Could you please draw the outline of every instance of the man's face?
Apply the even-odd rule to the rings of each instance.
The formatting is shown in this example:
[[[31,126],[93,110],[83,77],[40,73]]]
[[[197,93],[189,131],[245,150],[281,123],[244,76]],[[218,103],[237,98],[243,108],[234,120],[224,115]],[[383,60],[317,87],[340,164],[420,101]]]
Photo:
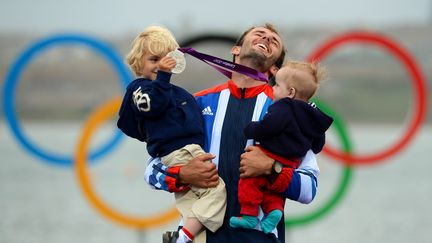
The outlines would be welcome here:
[[[255,61],[255,62],[262,71],[267,71],[276,61],[280,56],[283,49],[283,45],[282,40],[279,35],[266,28],[262,27],[258,27],[253,29],[244,37],[244,41],[241,47],[239,55],[240,60],[245,59],[251,59]]]

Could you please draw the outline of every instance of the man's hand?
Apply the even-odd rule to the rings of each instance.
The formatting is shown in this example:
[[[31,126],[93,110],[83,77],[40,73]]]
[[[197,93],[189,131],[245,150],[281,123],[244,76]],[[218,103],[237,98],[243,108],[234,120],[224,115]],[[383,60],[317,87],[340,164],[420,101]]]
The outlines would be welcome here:
[[[176,66],[176,62],[174,58],[166,56],[164,57],[162,57],[158,64],[158,70],[164,71],[165,72],[171,73],[171,70]]]
[[[274,161],[275,160],[269,157],[256,146],[248,146],[245,151],[240,157],[241,158],[240,163],[240,178],[254,177],[263,175],[267,175],[271,174],[272,168]]]
[[[215,156],[207,153],[196,157],[183,166],[181,168],[179,172],[179,177],[180,183],[185,184],[191,185],[202,188],[206,188],[213,187],[217,186],[219,182],[219,178],[217,168],[216,170],[216,165],[210,162]]]

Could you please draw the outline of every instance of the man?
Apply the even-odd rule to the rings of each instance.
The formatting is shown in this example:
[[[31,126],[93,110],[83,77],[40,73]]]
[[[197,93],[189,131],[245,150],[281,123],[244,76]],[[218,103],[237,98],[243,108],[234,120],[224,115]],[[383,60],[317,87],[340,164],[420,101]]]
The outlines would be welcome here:
[[[263,233],[258,226],[257,230],[231,228],[228,221],[231,217],[239,214],[240,207],[238,202],[237,195],[239,177],[248,177],[274,173],[280,173],[279,163],[267,156],[257,147],[251,145],[253,141],[247,141],[243,132],[244,127],[251,121],[257,121],[264,115],[268,107],[272,102],[273,95],[271,86],[247,76],[234,72],[231,79],[226,83],[195,94],[197,101],[203,112],[205,135],[205,150],[210,153],[195,158],[184,166],[166,168],[156,159],[150,161],[145,175],[147,182],[155,188],[170,191],[182,191],[190,185],[201,187],[213,187],[218,184],[218,175],[225,181],[227,193],[227,209],[225,214],[224,225],[214,233],[207,231],[207,243],[232,242],[246,242],[250,243],[273,242],[284,242],[284,224],[282,219],[275,232],[268,234]],[[282,39],[272,25],[268,24],[261,27],[252,27],[243,34],[231,51],[235,62],[260,71],[269,77],[273,77],[283,63],[285,51]],[[289,185],[283,194],[283,197],[303,203],[308,203],[312,201],[315,195],[316,187],[316,181],[319,171],[313,152],[309,151],[303,159],[299,168],[292,171]],[[213,163],[203,163],[207,160],[213,160]]]

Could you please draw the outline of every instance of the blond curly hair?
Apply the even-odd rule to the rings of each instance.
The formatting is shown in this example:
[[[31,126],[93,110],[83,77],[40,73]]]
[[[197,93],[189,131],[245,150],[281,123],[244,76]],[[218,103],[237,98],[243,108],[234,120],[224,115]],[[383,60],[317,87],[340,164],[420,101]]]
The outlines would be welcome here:
[[[136,76],[142,76],[143,62],[142,58],[145,54],[149,53],[156,56],[165,56],[169,52],[174,50],[178,48],[179,46],[173,35],[167,28],[160,26],[149,26],[135,38],[132,44],[132,48],[130,52],[126,55],[126,61],[129,66]]]

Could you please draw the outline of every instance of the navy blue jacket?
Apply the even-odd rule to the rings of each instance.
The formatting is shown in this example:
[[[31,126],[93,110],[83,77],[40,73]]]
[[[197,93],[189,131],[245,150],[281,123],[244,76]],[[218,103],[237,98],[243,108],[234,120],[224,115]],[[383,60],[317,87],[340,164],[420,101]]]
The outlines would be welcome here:
[[[325,142],[325,132],[330,126],[333,121],[333,119],[324,113],[318,108],[311,105],[303,101],[289,98],[284,98],[269,106],[266,116],[265,114],[262,121],[249,123],[244,130],[246,137],[259,141],[262,147],[268,150],[272,153],[282,156],[288,159],[295,159],[303,157],[310,148],[316,154],[322,150]]]
[[[203,132],[203,124],[201,111],[192,95],[182,88],[174,85],[170,83],[171,74],[159,70],[156,80],[152,81],[148,79],[138,78],[129,84],[119,113],[120,117],[117,124],[121,130],[130,136],[146,142],[148,153],[153,157],[161,157],[166,155],[189,144],[197,144],[203,146],[204,137]]]

